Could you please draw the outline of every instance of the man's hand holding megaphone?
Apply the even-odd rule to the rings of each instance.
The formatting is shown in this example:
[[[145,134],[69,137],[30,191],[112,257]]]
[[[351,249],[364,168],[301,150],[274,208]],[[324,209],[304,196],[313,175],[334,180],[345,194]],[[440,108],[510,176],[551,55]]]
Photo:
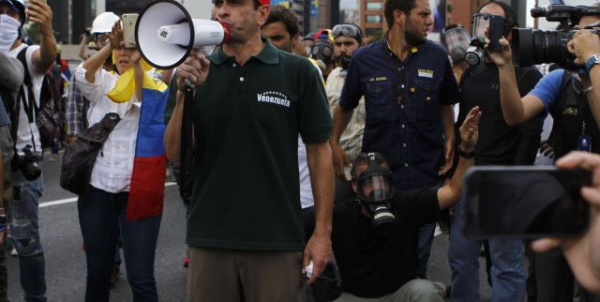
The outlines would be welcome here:
[[[186,87],[185,80],[188,80],[189,82],[194,88],[199,86],[205,82],[209,72],[210,61],[207,59],[201,51],[197,49],[193,49],[189,56],[186,59],[177,69],[177,85],[179,90],[185,91]]]

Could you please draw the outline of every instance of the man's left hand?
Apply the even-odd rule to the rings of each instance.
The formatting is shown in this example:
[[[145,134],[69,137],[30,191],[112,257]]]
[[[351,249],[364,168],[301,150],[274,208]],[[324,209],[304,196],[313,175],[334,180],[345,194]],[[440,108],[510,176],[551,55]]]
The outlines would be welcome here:
[[[576,56],[575,64],[580,65],[584,65],[590,57],[597,53],[600,53],[600,37],[596,34],[591,32],[590,30],[582,29],[577,32],[574,36],[572,40],[568,42],[568,48],[571,53]]]
[[[309,240],[305,248],[303,255],[303,268],[307,267],[312,259],[313,267],[312,274],[308,280],[308,284],[312,284],[322,273],[324,270],[326,265],[330,262],[332,253],[331,240],[330,235],[318,235],[314,233]],[[306,273],[304,268],[302,274]]]
[[[53,15],[50,6],[45,3],[41,0],[28,0],[28,6],[26,12],[29,16],[29,21],[36,23],[40,26],[40,30],[42,34],[49,35],[53,35],[52,24],[52,17]]]

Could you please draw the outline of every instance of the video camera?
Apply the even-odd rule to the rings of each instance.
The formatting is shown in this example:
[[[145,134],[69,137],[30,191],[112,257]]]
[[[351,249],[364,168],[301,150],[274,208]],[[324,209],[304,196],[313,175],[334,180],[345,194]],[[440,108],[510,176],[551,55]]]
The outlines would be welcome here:
[[[548,63],[555,63],[560,67],[569,70],[577,70],[582,67],[574,64],[575,57],[568,51],[567,44],[573,37],[576,32],[573,27],[578,24],[580,19],[585,16],[600,16],[600,7],[586,6],[551,5],[547,7],[534,8],[530,11],[533,18],[545,17],[547,21],[554,22],[560,22],[560,30],[554,31],[547,31],[522,28],[516,28],[512,30],[513,37],[512,42],[513,56],[518,66],[527,66],[535,64]],[[599,22],[584,28],[588,29],[600,26]],[[600,31],[591,30],[597,34],[600,35]]]

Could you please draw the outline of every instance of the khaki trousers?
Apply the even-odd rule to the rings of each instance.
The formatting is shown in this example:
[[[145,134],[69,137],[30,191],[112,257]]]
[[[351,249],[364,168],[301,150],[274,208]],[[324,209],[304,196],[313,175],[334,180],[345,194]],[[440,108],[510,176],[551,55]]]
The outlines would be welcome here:
[[[240,251],[236,250],[198,248],[190,247],[188,253],[190,260],[188,275],[188,302],[235,302],[239,301],[250,302],[304,302],[306,298],[306,280],[302,273],[302,252]]]

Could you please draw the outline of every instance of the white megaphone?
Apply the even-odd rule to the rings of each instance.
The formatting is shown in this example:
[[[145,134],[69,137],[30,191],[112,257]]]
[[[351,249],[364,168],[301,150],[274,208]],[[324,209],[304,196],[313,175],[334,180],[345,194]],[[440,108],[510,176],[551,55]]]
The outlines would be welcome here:
[[[135,28],[135,39],[142,57],[151,65],[160,69],[169,69],[177,66],[183,62],[194,48],[213,45],[219,45],[227,41],[229,37],[229,28],[223,24],[212,20],[193,19],[183,5],[175,1],[169,0],[161,0],[150,3],[140,14]]]

